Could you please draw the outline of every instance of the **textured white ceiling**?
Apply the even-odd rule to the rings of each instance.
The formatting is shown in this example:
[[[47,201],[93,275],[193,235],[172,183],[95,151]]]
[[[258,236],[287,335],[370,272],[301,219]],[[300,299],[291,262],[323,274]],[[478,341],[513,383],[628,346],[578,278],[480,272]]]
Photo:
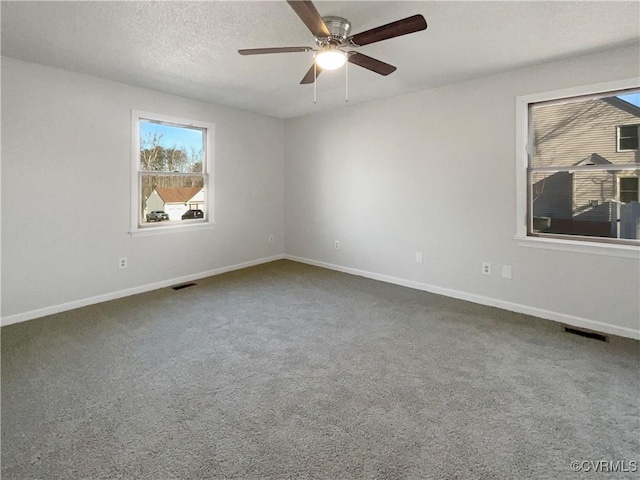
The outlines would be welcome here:
[[[343,106],[345,98],[344,70],[323,73],[318,80],[318,104],[313,104],[313,85],[300,86],[299,82],[312,63],[312,53],[296,53],[242,57],[236,51],[241,48],[296,46],[315,46],[311,34],[285,1],[123,2],[84,1],[42,2],[1,2],[2,55],[272,116],[286,118]],[[538,2],[457,2],[315,1],[321,15],[344,16],[352,22],[352,34],[419,13],[424,15],[429,26],[426,31],[362,47],[357,50],[398,67],[397,71],[386,78],[351,64],[349,70],[349,105],[431,88],[546,61],[640,42],[640,2]]]

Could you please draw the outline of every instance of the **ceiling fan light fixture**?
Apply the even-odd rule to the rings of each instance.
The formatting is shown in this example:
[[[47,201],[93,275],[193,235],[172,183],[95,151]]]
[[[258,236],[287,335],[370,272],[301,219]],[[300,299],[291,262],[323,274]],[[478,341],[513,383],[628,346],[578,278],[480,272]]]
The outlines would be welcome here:
[[[316,63],[321,69],[326,70],[335,70],[341,67],[346,63],[346,59],[347,55],[346,53],[336,48],[328,48],[322,50],[317,53],[315,59]]]

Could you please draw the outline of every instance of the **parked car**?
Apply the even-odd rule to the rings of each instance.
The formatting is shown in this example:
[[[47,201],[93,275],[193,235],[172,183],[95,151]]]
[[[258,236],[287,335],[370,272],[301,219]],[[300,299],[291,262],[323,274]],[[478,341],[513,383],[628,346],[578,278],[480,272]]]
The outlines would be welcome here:
[[[194,210],[189,210],[182,215],[182,220],[189,219],[197,219],[204,218],[204,213],[202,210],[198,209],[192,209]]]
[[[163,211],[153,211],[146,215],[146,220],[147,222],[158,221],[169,220],[169,215]]]

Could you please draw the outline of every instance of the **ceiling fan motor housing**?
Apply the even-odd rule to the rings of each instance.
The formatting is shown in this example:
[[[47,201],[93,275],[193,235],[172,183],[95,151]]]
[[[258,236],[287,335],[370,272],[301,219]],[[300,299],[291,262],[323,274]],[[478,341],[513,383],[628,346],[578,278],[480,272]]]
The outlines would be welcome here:
[[[327,37],[315,37],[316,43],[320,46],[332,45],[339,46],[346,46],[346,38],[348,37],[351,27],[350,23],[346,18],[335,16],[326,16],[321,18],[331,34]]]

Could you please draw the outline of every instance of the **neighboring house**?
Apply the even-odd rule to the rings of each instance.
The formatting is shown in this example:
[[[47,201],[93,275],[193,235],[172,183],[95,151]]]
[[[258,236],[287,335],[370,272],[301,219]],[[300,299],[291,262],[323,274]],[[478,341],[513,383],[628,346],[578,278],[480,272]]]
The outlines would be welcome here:
[[[181,220],[181,216],[188,210],[192,210],[197,209],[204,210],[204,189],[201,187],[156,187],[149,196],[146,202],[145,215],[150,212],[160,210],[165,211],[169,216],[170,220]]]
[[[640,167],[640,154],[638,148],[638,134],[640,130],[640,108],[616,97],[609,97],[570,103],[542,105],[534,108],[532,112],[535,137],[532,154],[532,165],[536,167],[557,167],[561,171],[537,172],[532,173],[531,199],[533,203],[533,217],[534,228],[544,232],[589,235],[605,237],[638,238],[640,226],[636,207],[624,205],[638,202],[638,170],[628,169],[612,169],[614,165],[632,165],[636,168]],[[625,224],[623,234],[619,224]]]

